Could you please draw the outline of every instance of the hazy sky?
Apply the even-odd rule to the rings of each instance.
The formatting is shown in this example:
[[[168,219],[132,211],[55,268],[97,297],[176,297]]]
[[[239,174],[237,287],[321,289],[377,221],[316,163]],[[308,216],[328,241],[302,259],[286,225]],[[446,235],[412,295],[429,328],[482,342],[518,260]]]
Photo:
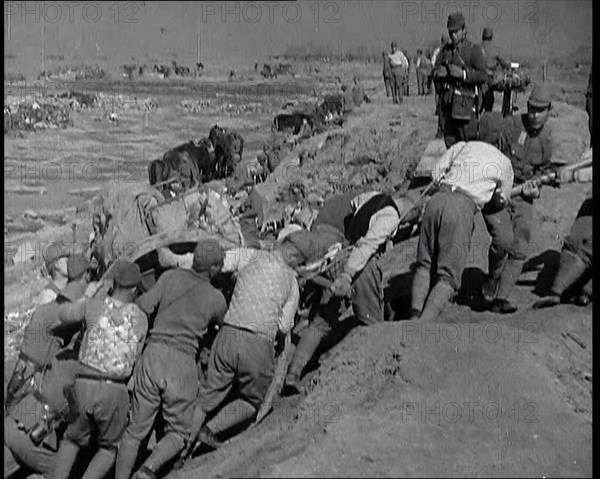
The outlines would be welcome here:
[[[570,53],[581,45],[592,45],[592,0],[485,1],[481,0],[436,1],[328,0],[322,1],[219,2],[4,2],[5,52],[11,54],[8,62],[26,68],[40,68],[42,45],[47,55],[64,55],[66,60],[90,63],[100,60],[120,62],[153,58],[168,61],[175,53],[181,62],[192,62],[196,59],[199,31],[201,60],[205,62],[246,66],[270,54],[285,51],[288,45],[299,44],[328,45],[336,51],[354,49],[362,45],[369,51],[387,48],[392,38],[411,51],[438,38],[444,32],[448,13],[461,10],[466,17],[468,32],[479,42],[483,26],[490,25],[494,30],[496,43],[510,55],[534,53],[533,32],[550,31],[549,44],[551,49],[560,54]]]

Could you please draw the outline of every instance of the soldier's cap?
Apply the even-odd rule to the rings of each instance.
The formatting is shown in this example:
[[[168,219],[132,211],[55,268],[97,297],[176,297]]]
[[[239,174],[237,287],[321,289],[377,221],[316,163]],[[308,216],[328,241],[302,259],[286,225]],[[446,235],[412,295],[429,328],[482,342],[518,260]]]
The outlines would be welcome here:
[[[535,107],[542,108],[546,108],[551,106],[551,100],[548,87],[543,84],[535,84],[529,97],[528,101],[528,105]]]
[[[125,288],[137,286],[141,283],[142,278],[139,266],[133,262],[123,261],[116,261],[113,267],[112,276],[115,284]]]
[[[224,258],[224,252],[222,247],[218,241],[213,239],[208,239],[199,241],[195,249],[193,259],[193,269],[199,271],[207,270],[212,266],[222,265]]]
[[[81,254],[76,254],[69,257],[67,261],[67,276],[69,280],[77,279],[87,272],[90,266],[89,261]]]
[[[58,295],[68,299],[69,301],[74,302],[84,296],[86,289],[86,285],[79,281],[74,281],[70,280],[60,292]]]
[[[465,20],[463,14],[459,12],[457,12],[449,15],[447,23],[447,30],[452,31],[458,30],[465,27]]]
[[[482,40],[492,40],[493,38],[493,31],[491,27],[485,27],[483,30],[482,36]]]
[[[391,44],[392,47],[397,47],[397,43],[396,41],[392,41]]]

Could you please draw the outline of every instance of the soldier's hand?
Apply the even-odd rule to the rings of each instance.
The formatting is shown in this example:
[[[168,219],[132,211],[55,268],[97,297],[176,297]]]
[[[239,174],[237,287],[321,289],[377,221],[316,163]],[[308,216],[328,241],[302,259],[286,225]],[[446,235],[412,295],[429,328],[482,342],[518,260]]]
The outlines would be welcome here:
[[[338,297],[350,297],[352,288],[351,281],[346,274],[342,274],[339,278],[334,281],[330,288],[333,294]]]
[[[456,65],[452,64],[451,64],[447,66],[448,74],[450,76],[453,78],[458,79],[463,79],[463,74],[464,70],[460,67]]]
[[[565,167],[563,167],[557,170],[557,179],[560,184],[567,183],[574,181],[574,171]]]
[[[534,180],[528,180],[522,184],[522,197],[534,199],[539,197],[540,193],[539,188],[537,184]]]

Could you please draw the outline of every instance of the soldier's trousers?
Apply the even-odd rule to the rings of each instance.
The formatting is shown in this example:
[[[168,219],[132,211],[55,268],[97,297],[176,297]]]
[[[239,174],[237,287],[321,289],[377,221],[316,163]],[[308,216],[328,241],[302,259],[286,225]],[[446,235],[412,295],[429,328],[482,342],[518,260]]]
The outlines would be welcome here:
[[[354,315],[361,324],[369,325],[384,321],[383,273],[379,264],[379,257],[377,253],[369,260],[364,268],[355,278],[352,284],[354,291],[351,300]],[[328,301],[319,305],[315,317],[312,322],[313,326],[321,331],[324,335],[329,334],[334,327],[340,324],[338,320],[340,316],[346,308],[346,300],[333,296]]]
[[[273,342],[266,337],[250,331],[224,324],[219,331],[212,346],[205,380],[201,383],[199,395],[203,410],[208,414],[216,409],[225,399],[234,386],[239,397],[249,402],[258,410],[263,401],[273,377],[275,368],[275,350]]]
[[[462,274],[467,263],[470,244],[474,227],[474,220],[477,209],[475,202],[468,195],[455,191],[451,191],[443,184],[427,203],[421,224],[416,261],[417,267],[422,267],[429,271],[434,284],[441,280],[447,281],[456,291],[460,289]]]
[[[502,261],[506,253],[511,258],[517,260],[526,260],[528,256],[536,252],[536,245],[531,242],[531,236],[533,224],[533,206],[532,202],[516,196],[508,206],[499,210],[494,210],[484,207],[482,211],[483,218],[492,240],[489,257],[489,268],[490,274],[494,279],[498,279],[502,268]]]
[[[404,80],[405,74],[403,68],[400,66],[391,69],[392,95],[395,101],[401,102],[403,97],[404,89]]]
[[[383,78],[386,93],[386,97],[389,97],[391,93],[391,85],[392,81],[390,75],[392,74],[385,75],[384,73]]]
[[[442,130],[446,147],[449,148],[456,143],[460,141],[472,141],[476,139],[477,135],[477,119],[473,118],[470,120],[457,120],[452,117],[452,104],[440,104],[440,112],[438,120],[438,124]]]
[[[425,95],[426,93],[428,76],[426,72],[424,72],[417,70],[416,75],[417,75],[417,79],[418,95]]]
[[[4,423],[5,463],[6,468],[6,452],[12,453],[18,464],[23,465],[35,472],[48,476],[53,472],[57,455],[57,451],[52,450],[43,443],[37,446],[32,442],[28,434],[22,429],[18,427],[17,422],[10,416],[5,418]],[[5,477],[8,477],[9,471],[5,471]],[[8,447],[9,451],[5,451]]]
[[[150,434],[156,417],[160,409],[164,418],[166,434],[173,431],[187,441],[191,430],[191,424],[198,391],[198,378],[197,367],[194,355],[177,349],[172,345],[151,340],[146,347],[138,364],[135,369],[130,423],[126,429],[123,439],[141,442]]]
[[[583,203],[574,222],[568,235],[565,239],[564,248],[578,255],[584,262],[590,270],[593,263],[592,257],[593,253],[592,240],[593,233],[592,198],[588,198]]]

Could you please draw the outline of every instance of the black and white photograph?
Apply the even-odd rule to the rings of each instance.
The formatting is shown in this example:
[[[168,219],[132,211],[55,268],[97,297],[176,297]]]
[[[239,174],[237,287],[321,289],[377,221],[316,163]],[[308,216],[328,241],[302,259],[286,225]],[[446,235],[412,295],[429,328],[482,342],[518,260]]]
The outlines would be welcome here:
[[[4,479],[175,479],[259,477],[592,477],[592,319],[593,315],[592,262],[592,62],[592,0],[10,1],[4,2]]]

